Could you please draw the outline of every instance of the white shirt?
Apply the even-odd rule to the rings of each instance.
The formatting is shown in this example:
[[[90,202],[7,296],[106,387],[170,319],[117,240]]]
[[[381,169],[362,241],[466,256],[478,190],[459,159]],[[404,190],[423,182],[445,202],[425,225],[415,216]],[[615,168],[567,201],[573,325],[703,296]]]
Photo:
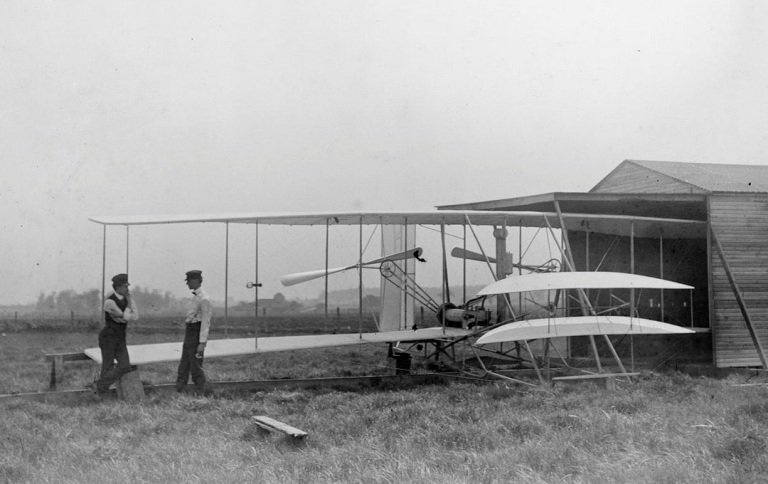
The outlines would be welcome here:
[[[197,289],[192,291],[194,297],[187,302],[188,306],[186,319],[186,323],[200,322],[201,324],[199,339],[200,344],[207,342],[209,330],[211,324],[212,308],[212,304],[206,291],[201,286]]]

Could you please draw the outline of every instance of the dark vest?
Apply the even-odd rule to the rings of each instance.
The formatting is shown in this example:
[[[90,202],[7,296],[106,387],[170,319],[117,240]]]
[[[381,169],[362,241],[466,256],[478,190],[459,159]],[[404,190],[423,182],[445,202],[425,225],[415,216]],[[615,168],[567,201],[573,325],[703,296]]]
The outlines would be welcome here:
[[[124,297],[122,300],[113,294],[108,298],[114,301],[120,309],[121,311],[125,311],[127,305],[127,301]],[[119,323],[115,322],[109,313],[105,311],[105,320],[107,324],[111,323],[123,327],[127,326],[123,323]]]

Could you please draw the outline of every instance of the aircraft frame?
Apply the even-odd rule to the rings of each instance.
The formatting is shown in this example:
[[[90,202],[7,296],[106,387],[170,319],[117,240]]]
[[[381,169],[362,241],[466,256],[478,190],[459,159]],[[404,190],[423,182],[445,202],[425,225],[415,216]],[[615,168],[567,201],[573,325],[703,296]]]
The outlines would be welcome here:
[[[475,256],[476,261],[484,259],[496,280],[506,277],[510,268],[533,270],[538,266],[525,266],[520,259],[517,263],[507,260],[506,241],[509,227],[526,227],[543,229],[554,235],[554,230],[588,230],[598,227],[606,233],[627,234],[649,233],[662,228],[668,233],[678,229],[681,237],[689,237],[703,229],[702,223],[693,221],[607,215],[489,211],[435,211],[431,212],[392,212],[272,214],[254,213],[236,214],[188,215],[110,216],[91,217],[91,221],[102,225],[104,229],[104,248],[106,260],[106,231],[108,226],[123,226],[126,230],[127,248],[130,226],[142,225],[204,223],[221,223],[227,227],[227,241],[229,237],[229,224],[251,224],[257,227],[255,281],[247,283],[256,290],[255,299],[258,305],[258,289],[261,285],[258,273],[258,226],[263,225],[292,225],[325,226],[326,230],[335,225],[360,226],[360,247],[357,262],[340,270],[357,269],[360,275],[359,308],[360,329],[358,333],[358,342],[363,344],[362,321],[362,267],[381,263],[380,269],[393,262],[385,256],[364,263],[362,227],[366,225],[395,225],[406,227],[413,225],[439,225],[443,249],[442,268],[444,275],[446,270],[445,226],[459,225],[470,229],[482,253]],[[497,298],[497,322],[459,335],[445,323],[450,323],[449,310],[465,311],[460,307],[444,308],[440,316],[442,335],[433,334],[423,338],[415,333],[410,339],[392,332],[391,338],[381,338],[376,341],[390,344],[390,353],[402,353],[408,351],[397,346],[400,342],[417,341],[413,344],[432,343],[436,349],[428,357],[447,355],[446,348],[461,342],[470,342],[471,351],[490,351],[486,348],[473,344],[470,340],[516,319],[507,295]],[[496,243],[494,258],[486,254],[475,232],[475,226],[492,226]],[[557,244],[563,260],[573,270],[566,237],[562,245]],[[544,381],[527,341],[522,341],[539,379]],[[253,340],[253,352],[259,352],[259,340],[266,341],[258,332],[258,306],[256,306],[256,336]],[[229,280],[229,255],[227,251],[225,267],[225,295]],[[326,280],[332,269],[328,269],[326,257],[326,269],[319,271]],[[406,282],[402,289],[405,295],[414,288]],[[624,373],[624,368],[606,336],[608,343]],[[104,288],[106,278],[104,261],[102,279]],[[491,351],[509,357],[508,351]],[[340,344],[329,339],[327,344],[332,346]],[[407,267],[409,257],[400,258]],[[462,256],[467,255],[466,238]],[[302,349],[298,346],[286,349]],[[487,373],[494,374],[484,367]]]

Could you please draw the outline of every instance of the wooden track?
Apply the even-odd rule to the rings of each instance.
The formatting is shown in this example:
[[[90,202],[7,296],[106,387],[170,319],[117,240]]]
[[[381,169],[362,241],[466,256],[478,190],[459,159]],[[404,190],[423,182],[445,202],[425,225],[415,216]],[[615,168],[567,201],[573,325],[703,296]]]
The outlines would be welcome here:
[[[234,391],[238,390],[249,391],[267,391],[279,388],[343,388],[347,389],[368,388],[387,388],[391,386],[413,384],[427,384],[437,382],[443,383],[458,378],[458,374],[449,373],[388,376],[372,376],[271,380],[228,382],[209,382],[210,389],[214,391],[219,390]],[[0,404],[9,404],[25,401],[33,401],[56,404],[70,403],[79,404],[90,402],[117,400],[117,391],[112,391],[99,400],[91,390],[75,390],[69,391],[23,393],[0,395]],[[144,387],[145,391],[149,396],[156,395],[176,395],[175,383],[158,385],[148,385]]]

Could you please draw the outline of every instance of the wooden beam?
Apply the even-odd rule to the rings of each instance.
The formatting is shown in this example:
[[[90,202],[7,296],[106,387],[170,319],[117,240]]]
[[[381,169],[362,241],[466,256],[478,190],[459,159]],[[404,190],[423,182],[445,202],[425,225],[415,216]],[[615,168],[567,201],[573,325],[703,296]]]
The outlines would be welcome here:
[[[552,378],[553,381],[563,381],[580,380],[595,379],[606,378],[625,377],[638,376],[641,374],[638,372],[630,372],[628,373],[610,373],[592,374],[572,375],[557,377]]]
[[[62,382],[63,376],[63,358],[60,354],[58,355],[52,355],[51,364],[50,389],[55,390],[58,384]]]
[[[254,416],[253,419],[255,424],[260,427],[260,428],[270,432],[280,432],[293,438],[298,439],[302,439],[308,435],[305,431],[296,428],[289,425],[266,416]]]
[[[123,375],[117,383],[117,391],[118,399],[132,403],[140,403],[146,401],[147,397],[142,384],[139,369],[135,366],[131,366],[131,371]]]
[[[603,382],[604,386],[607,391],[614,391],[616,388],[616,378],[637,376],[641,373],[631,372],[629,373],[613,373],[591,374],[556,377],[552,377],[552,384],[558,381],[563,382],[572,382],[588,380],[600,380]]]
[[[69,361],[92,360],[83,352],[67,352],[65,353],[60,353],[46,354],[45,359],[51,361],[59,358],[63,361]]]
[[[763,368],[768,370],[768,364],[761,344],[754,328],[747,306],[740,289],[731,270],[723,249],[712,227],[710,227],[710,232],[712,241],[716,249],[726,274],[750,335],[761,362]]]
[[[466,376],[450,373],[433,373],[431,374],[422,374],[386,376],[337,377],[290,380],[266,380],[222,382],[209,382],[210,388],[214,390],[229,391],[265,391],[288,388],[343,388],[353,390],[364,388],[392,388],[398,385],[409,385],[443,383],[461,378],[462,381],[467,381]],[[4,394],[0,395],[0,404],[21,401],[35,401],[49,403],[76,403],[95,399],[93,390],[84,390]],[[176,394],[175,382],[170,384],[148,385],[146,391],[148,395]],[[117,392],[111,391],[101,397],[108,399],[117,399]]]
[[[91,360],[82,352],[73,352],[67,353],[46,354],[45,356],[46,360],[51,361],[50,386],[50,390],[55,390],[58,384],[62,382],[64,373],[64,361],[68,361]]]

